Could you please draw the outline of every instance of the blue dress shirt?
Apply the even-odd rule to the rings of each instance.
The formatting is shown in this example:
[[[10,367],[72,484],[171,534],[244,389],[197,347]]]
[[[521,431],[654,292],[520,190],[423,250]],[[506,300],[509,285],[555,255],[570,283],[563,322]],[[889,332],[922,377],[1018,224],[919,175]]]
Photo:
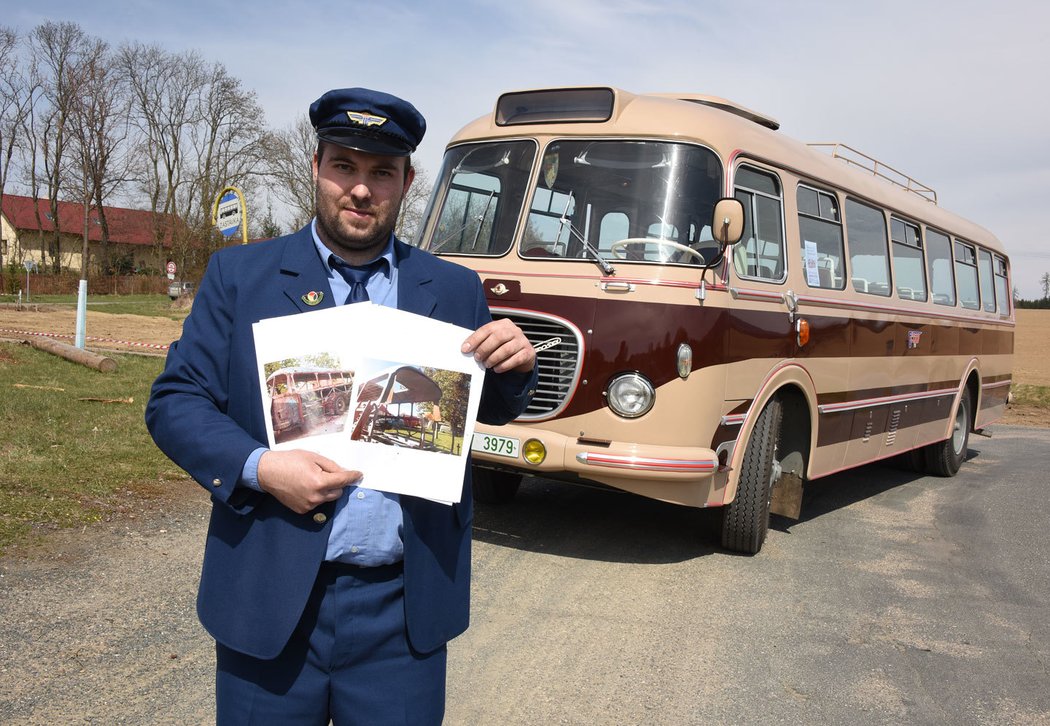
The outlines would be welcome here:
[[[356,486],[345,487],[336,505],[325,559],[369,567],[400,562],[403,558],[403,515],[398,495]],[[397,308],[397,268],[392,236],[380,258],[387,261],[365,283],[371,303]],[[332,269],[329,259],[331,253],[318,237],[315,220],[311,227],[315,246],[327,273],[335,304],[342,305],[350,290],[350,286],[339,272]],[[250,455],[243,468],[240,484],[258,490],[258,461],[268,449],[258,448]]]

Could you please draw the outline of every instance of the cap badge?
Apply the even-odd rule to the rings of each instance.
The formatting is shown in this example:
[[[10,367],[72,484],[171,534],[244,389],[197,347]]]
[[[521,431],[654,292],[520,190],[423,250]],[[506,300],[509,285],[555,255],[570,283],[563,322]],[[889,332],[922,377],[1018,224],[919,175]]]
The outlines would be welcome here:
[[[353,123],[365,126],[380,126],[388,120],[387,118],[365,112],[347,111],[348,118]]]
[[[311,291],[302,296],[301,298],[304,303],[309,306],[316,306],[323,300],[324,294],[323,292]]]

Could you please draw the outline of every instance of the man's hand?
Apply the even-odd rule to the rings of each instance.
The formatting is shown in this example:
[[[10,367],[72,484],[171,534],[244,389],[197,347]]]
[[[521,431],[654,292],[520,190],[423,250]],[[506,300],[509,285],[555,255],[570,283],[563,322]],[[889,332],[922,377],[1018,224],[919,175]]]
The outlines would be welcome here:
[[[536,357],[534,348],[521,330],[510,320],[505,318],[485,324],[468,337],[462,347],[462,353],[473,353],[474,359],[498,373],[513,371],[527,373],[533,369]]]
[[[302,450],[268,451],[262,454],[258,464],[258,481],[262,490],[272,495],[288,508],[303,515],[324,503],[338,499],[345,487],[360,480],[362,472],[344,469],[333,461],[316,453]]]

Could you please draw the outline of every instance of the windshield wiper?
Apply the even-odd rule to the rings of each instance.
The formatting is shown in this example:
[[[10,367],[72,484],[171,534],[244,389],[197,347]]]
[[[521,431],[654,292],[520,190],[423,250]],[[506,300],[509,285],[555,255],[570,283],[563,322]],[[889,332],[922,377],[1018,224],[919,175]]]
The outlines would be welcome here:
[[[559,221],[560,228],[564,228],[567,224],[570,232],[582,245],[584,250],[588,252],[605,276],[615,276],[615,269],[602,257],[600,252],[589,243],[575,228],[567,218],[568,209],[573,200],[573,192],[569,192],[565,207]]]

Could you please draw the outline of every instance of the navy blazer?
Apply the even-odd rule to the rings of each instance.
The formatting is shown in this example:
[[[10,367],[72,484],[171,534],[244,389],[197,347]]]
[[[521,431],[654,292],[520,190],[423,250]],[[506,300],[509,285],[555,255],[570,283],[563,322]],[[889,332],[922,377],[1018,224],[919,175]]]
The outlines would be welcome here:
[[[213,503],[198,597],[198,614],[207,631],[222,645],[255,657],[269,659],[280,654],[302,614],[326,550],[335,502],[306,514],[296,514],[267,494],[235,486],[248,455],[267,441],[251,325],[256,321],[334,305],[326,273],[307,227],[293,234],[261,243],[224,249],[212,256],[179,341],[171,346],[164,371],[155,381],[146,411],[146,423],[158,447],[211,493]],[[470,530],[473,513],[468,464],[460,503],[451,507],[410,496],[402,496],[406,617],[410,644],[419,652],[430,652],[467,629],[469,611]],[[474,272],[394,240],[398,264],[398,308],[475,330],[491,319],[479,279]],[[521,413],[535,385],[536,374],[498,374],[487,372],[478,419],[488,423],[505,423]],[[309,292],[324,292],[321,304],[311,307],[302,298]],[[313,519],[318,510],[328,515],[322,524]]]

